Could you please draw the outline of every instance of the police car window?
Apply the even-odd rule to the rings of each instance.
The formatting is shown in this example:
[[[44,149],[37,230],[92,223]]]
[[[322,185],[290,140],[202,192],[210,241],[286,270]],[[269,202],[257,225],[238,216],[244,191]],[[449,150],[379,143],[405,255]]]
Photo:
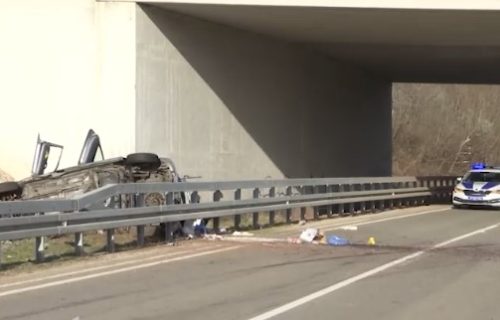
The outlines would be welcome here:
[[[499,182],[500,184],[500,173],[494,172],[469,172],[464,178],[464,180],[468,181],[489,182]]]

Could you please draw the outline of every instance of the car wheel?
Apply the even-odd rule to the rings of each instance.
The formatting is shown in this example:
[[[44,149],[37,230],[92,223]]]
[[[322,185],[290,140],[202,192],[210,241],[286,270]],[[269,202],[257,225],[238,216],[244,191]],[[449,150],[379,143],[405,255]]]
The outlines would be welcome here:
[[[132,167],[138,167],[142,170],[155,170],[159,168],[161,164],[161,162],[157,154],[151,153],[134,153],[128,155],[125,161],[125,165]]]
[[[2,182],[4,183],[0,183],[0,199],[2,199],[6,197],[17,196],[21,195],[22,191],[22,188],[20,184],[16,182]]]

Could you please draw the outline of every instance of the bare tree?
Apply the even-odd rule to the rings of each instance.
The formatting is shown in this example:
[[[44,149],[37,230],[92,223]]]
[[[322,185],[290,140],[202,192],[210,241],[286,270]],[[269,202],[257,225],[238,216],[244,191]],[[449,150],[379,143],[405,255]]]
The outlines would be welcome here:
[[[393,148],[394,152],[393,169],[395,175],[423,175],[462,174],[467,168],[471,161],[486,161],[490,163],[500,163],[500,120],[500,90],[500,86],[470,85],[395,84],[393,88]]]

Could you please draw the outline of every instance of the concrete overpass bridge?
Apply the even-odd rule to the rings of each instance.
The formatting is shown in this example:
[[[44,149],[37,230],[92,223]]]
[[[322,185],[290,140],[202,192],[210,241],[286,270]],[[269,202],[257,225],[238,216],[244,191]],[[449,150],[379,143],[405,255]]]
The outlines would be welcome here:
[[[394,82],[474,83],[500,83],[500,55],[500,4],[496,1],[440,1],[300,0],[140,1],[101,1],[83,0],[72,2],[48,0],[5,4],[0,13],[1,35],[5,36],[0,86],[7,91],[0,102],[10,120],[2,126],[0,163],[10,163],[4,169],[18,176],[26,175],[37,130],[47,137],[67,146],[66,163],[76,163],[80,141],[90,126],[100,133],[108,156],[127,153],[136,150],[156,152],[174,159],[183,173],[211,178],[241,178],[331,176],[378,176],[391,174],[391,86]]]

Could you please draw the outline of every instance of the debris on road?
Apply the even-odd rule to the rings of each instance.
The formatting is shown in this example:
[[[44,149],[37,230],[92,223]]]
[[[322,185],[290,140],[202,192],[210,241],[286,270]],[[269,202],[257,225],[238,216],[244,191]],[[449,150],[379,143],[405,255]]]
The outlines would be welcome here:
[[[254,234],[249,232],[245,232],[235,231],[232,233],[232,236],[234,236],[249,237],[254,236]]]
[[[303,242],[298,238],[288,237],[287,240],[288,243],[296,244],[300,244]]]
[[[299,239],[303,242],[307,243],[320,244],[320,243],[324,244],[324,235],[319,229],[315,228],[309,228],[305,230],[300,234]]]
[[[336,235],[332,235],[328,237],[327,242],[329,245],[334,246],[344,246],[349,244],[349,241],[346,239],[342,237],[340,237]]]
[[[343,226],[337,229],[341,230],[352,231],[357,231],[358,229],[359,228],[355,225],[345,225],[347,226]]]
[[[376,242],[374,237],[369,237],[368,241],[367,242],[368,245],[376,245]]]
[[[305,225],[307,223],[306,220],[300,220],[299,223],[299,225]]]
[[[193,222],[194,234],[199,236],[207,234],[207,229],[205,225],[202,220],[203,219],[198,219]]]
[[[302,232],[299,237],[300,240],[307,243],[311,243],[318,235],[319,233],[319,229],[313,228],[308,228],[303,231]]]
[[[214,234],[205,234],[203,237],[204,239],[209,240],[224,240],[224,237],[220,235]]]

